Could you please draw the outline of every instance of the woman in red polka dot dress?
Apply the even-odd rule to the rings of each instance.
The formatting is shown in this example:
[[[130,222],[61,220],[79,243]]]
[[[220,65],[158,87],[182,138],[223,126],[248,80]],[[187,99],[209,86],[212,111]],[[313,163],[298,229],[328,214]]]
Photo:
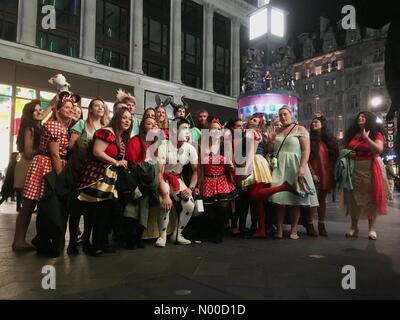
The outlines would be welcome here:
[[[42,198],[44,191],[44,176],[54,170],[58,175],[62,170],[66,163],[69,141],[68,128],[72,118],[73,107],[75,103],[79,102],[80,97],[76,95],[71,95],[67,92],[62,92],[59,96],[59,101],[57,104],[53,120],[50,121],[43,125],[38,154],[33,159],[28,170],[25,182],[23,193],[22,206],[17,218],[14,241],[12,247],[13,251],[27,251],[33,249],[25,240],[26,235],[29,225],[31,215],[38,201]],[[30,219],[26,219],[27,215]]]
[[[221,139],[216,144],[210,141],[209,145],[203,146],[202,154],[206,155],[202,160],[202,165],[200,169],[200,190],[205,206],[205,213],[210,221],[212,240],[216,243],[221,243],[223,238],[223,233],[228,216],[230,203],[237,195],[236,187],[231,176],[231,172],[233,168],[232,160],[225,156]],[[213,119],[210,125],[210,137],[222,137],[222,126],[218,119]]]

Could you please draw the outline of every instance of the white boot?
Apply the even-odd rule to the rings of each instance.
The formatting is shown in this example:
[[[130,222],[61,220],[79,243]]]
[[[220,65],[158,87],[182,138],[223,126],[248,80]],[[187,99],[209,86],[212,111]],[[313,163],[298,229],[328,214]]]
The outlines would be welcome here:
[[[165,232],[165,237],[161,236],[160,236],[155,243],[155,247],[162,248],[164,248],[166,245],[166,234]]]
[[[179,224],[177,230],[176,227],[171,237],[171,242],[174,243],[178,244],[187,245],[191,244],[191,241],[183,237],[182,234],[183,229],[185,228],[191,217],[193,213],[194,209],[194,201],[192,197],[187,201],[181,201],[182,210],[179,216]]]
[[[176,234],[177,233],[173,234],[172,234],[171,238],[171,242],[174,243],[183,245],[187,245],[191,244],[191,241],[185,238],[180,234],[179,233],[177,237]]]
[[[160,210],[160,212],[158,216],[158,223],[159,233],[160,235],[155,244],[156,247],[163,248],[166,246],[167,236],[167,229],[169,222],[169,212],[165,212],[164,210]]]

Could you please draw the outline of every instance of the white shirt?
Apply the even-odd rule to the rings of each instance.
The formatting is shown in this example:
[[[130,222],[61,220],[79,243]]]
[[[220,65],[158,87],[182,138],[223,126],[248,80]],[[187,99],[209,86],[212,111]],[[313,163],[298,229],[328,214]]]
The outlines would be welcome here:
[[[169,141],[165,140],[161,144],[158,149],[158,162],[161,164],[166,164],[165,169],[165,173],[173,172],[177,174],[181,174],[184,165],[189,163],[194,164],[198,164],[198,154],[195,148],[190,144],[185,141],[179,150]]]

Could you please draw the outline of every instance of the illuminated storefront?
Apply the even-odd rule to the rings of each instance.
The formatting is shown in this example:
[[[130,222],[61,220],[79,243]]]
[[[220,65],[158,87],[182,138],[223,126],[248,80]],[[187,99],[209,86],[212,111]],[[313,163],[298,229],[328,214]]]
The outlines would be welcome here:
[[[40,99],[42,108],[46,109],[56,93],[35,88],[22,86],[18,86],[2,83],[0,83],[0,137],[2,152],[0,154],[0,171],[4,173],[9,161],[9,157],[12,152],[17,151],[16,141],[20,126],[23,109],[26,103],[27,103],[34,99]],[[83,118],[86,119],[88,114],[88,108],[91,98],[86,97],[82,97],[81,105],[83,113]],[[107,101],[106,102],[111,116],[112,114],[113,102]]]

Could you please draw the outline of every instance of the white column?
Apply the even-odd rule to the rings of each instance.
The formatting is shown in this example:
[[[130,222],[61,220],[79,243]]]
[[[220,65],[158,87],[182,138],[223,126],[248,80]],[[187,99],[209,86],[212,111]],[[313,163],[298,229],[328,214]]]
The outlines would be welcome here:
[[[238,18],[231,19],[231,93],[233,97],[238,97],[240,93],[240,73],[241,69],[240,52],[240,22]]]
[[[171,65],[170,78],[172,82],[181,83],[181,54],[182,46],[181,42],[182,36],[182,21],[181,16],[182,4],[182,0],[171,0],[171,59],[170,57]]]
[[[143,74],[143,0],[131,0],[130,23],[131,27],[130,50],[131,57],[130,58],[130,70],[136,73]]]
[[[214,53],[213,29],[214,11],[214,7],[208,3],[204,5],[204,37],[203,35],[204,43],[203,65],[204,73],[204,77],[203,86],[204,90],[210,91],[214,91],[213,73]]]
[[[95,61],[95,53],[96,31],[96,0],[85,0],[81,2],[81,23],[80,46],[80,58],[90,61]]]
[[[38,0],[28,0],[30,1],[23,0],[19,0],[18,13],[17,39],[19,43],[31,46],[36,46],[37,17],[38,15]]]

